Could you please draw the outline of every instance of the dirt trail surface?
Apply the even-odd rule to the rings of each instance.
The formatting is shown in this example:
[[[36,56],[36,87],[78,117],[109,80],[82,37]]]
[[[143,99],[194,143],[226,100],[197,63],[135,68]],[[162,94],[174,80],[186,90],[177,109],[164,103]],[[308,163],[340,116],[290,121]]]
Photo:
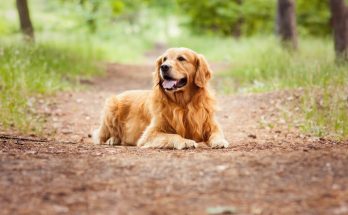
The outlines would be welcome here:
[[[221,109],[218,113],[218,119],[222,124],[226,137],[231,144],[230,148],[221,150],[201,149],[179,151],[175,150],[164,150],[140,149],[136,147],[93,145],[88,135],[98,125],[99,115],[105,99],[109,96],[130,89],[149,89],[151,85],[151,76],[152,66],[142,66],[109,64],[106,76],[85,82],[88,88],[82,92],[63,93],[53,98],[40,110],[49,116],[46,137],[32,137],[20,139],[4,135],[0,139],[0,214],[215,214],[222,212],[233,214],[348,214],[348,144],[344,142],[335,142],[299,134],[295,131],[289,131],[280,126],[271,129],[261,125],[263,121],[270,120],[279,114],[275,107],[283,97],[276,94],[265,94],[238,96],[217,96]]]

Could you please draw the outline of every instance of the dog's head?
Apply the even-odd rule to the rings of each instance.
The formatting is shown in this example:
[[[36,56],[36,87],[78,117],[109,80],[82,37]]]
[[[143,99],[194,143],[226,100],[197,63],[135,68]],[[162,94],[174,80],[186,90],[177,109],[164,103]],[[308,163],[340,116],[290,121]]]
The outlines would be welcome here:
[[[156,64],[156,70],[154,75],[154,79],[155,85],[159,85],[166,93],[170,93],[180,91],[184,91],[188,89],[197,88],[204,88],[211,77],[212,73],[203,55],[198,54],[191,50],[186,48],[170,48],[162,55],[157,59]]]

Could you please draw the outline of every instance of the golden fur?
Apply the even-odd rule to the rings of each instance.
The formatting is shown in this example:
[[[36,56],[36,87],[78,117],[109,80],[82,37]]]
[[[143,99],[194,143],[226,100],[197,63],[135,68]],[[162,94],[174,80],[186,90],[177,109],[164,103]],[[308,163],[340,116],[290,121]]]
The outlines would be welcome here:
[[[153,89],[150,91],[143,90],[133,91],[128,91],[107,100],[103,114],[100,128],[95,131],[93,136],[95,144],[106,143],[113,145],[137,145],[146,148],[173,148],[180,149],[197,147],[197,142],[204,142],[213,148],[219,148],[228,147],[229,143],[225,139],[221,129],[215,118],[215,101],[207,82],[211,79],[212,73],[204,57],[186,48],[171,48],[156,60],[156,70],[153,74]],[[182,87],[172,90],[167,90],[162,86],[164,81],[162,76],[160,66],[165,63],[171,66],[170,75],[176,79],[185,79],[187,84]]]

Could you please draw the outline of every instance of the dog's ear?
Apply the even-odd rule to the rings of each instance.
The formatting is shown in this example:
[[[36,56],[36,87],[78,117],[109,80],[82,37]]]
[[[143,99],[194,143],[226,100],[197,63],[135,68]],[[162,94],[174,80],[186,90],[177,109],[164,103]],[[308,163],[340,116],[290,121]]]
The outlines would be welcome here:
[[[211,78],[212,74],[212,72],[204,56],[199,54],[197,56],[197,68],[194,79],[194,82],[198,87],[203,88]]]
[[[160,67],[162,63],[162,56],[161,56],[157,58],[155,62],[155,71],[153,73],[153,83],[154,87],[157,86],[160,82]]]

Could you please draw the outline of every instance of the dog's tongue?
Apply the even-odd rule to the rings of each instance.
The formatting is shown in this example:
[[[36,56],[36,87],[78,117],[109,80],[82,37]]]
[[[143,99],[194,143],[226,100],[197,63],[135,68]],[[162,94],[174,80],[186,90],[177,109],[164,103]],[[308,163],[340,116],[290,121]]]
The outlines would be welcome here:
[[[176,85],[177,81],[175,80],[164,80],[162,84],[163,88],[167,89],[171,89],[172,88]]]

